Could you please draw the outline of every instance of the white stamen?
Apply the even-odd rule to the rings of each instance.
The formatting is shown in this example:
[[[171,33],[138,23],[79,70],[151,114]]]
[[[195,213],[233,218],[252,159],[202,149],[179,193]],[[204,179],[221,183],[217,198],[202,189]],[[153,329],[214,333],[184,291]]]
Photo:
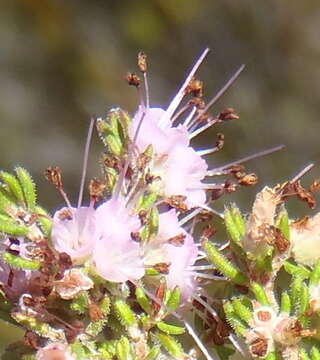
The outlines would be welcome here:
[[[230,246],[230,242],[227,242],[227,243],[223,245],[218,248],[219,251],[223,251],[224,250]]]
[[[196,151],[199,156],[203,156],[211,154],[218,151],[219,149],[219,148],[215,146],[215,147],[210,148],[202,150],[198,150]]]
[[[182,107],[172,118],[171,121],[172,125],[173,125],[175,121],[179,119],[180,116],[190,108],[190,104],[188,103]]]
[[[194,210],[179,221],[179,226],[182,226],[189,221],[199,214],[202,210],[202,208],[198,208]]]
[[[189,266],[188,268],[189,270],[200,271],[215,269],[216,269],[216,267],[210,264],[211,265],[197,265]]]
[[[201,278],[213,280],[228,280],[228,278],[214,275],[201,273],[193,272],[192,272],[196,277]]]
[[[196,106],[195,108],[194,106],[193,108],[188,116],[185,120],[183,124],[183,125],[188,126],[193,117],[197,110]]]
[[[147,72],[144,72],[144,84],[145,88],[146,102],[146,108],[149,109],[150,103],[149,87],[148,83]]]
[[[298,173],[290,182],[293,183],[300,179],[302,177],[310,170],[314,167],[315,164],[313,163],[311,163]]]
[[[159,122],[159,127],[163,123],[164,123],[169,119],[171,119],[174,113],[185,95],[185,90],[189,84],[192,78],[195,74],[201,64],[208,53],[210,48],[206,48],[194,65],[191,70],[189,74],[174,98],[171,102],[162,118]]]
[[[189,138],[190,140],[198,135],[209,128],[217,122],[217,119],[214,119],[210,121],[201,127],[195,130],[189,134]]]
[[[212,169],[207,172],[207,176],[214,176],[235,165],[238,165],[253,159],[271,154],[272,153],[280,150],[284,148],[284,145],[280,145],[275,147],[261,151],[259,152],[240,159],[227,164],[218,168]]]
[[[203,254],[204,255],[201,255],[196,258],[196,262],[204,259],[207,258],[207,255]]]
[[[218,184],[218,185],[215,183],[209,184],[211,183],[204,183],[199,186],[192,188],[187,188],[190,189],[201,189],[203,190],[208,189],[212,190],[219,189],[223,189],[223,186],[222,186]]]
[[[92,139],[93,127],[95,122],[95,118],[91,117],[90,123],[86,141],[83,162],[82,174],[80,187],[78,201],[78,208],[80,207],[82,203],[85,181],[87,169],[88,159],[90,147],[91,139]]]

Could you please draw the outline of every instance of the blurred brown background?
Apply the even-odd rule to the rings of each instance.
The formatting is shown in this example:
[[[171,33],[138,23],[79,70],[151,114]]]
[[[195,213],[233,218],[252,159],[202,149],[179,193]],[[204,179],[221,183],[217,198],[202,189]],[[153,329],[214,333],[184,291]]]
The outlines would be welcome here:
[[[227,123],[209,131],[198,142],[199,147],[211,144],[215,141],[215,132],[224,132],[226,139],[225,149],[212,157],[212,164],[217,165],[277,144],[286,144],[286,150],[268,157],[248,163],[248,167],[257,173],[261,179],[260,187],[266,183],[271,185],[289,178],[311,161],[319,163],[320,153],[319,141],[320,131],[320,43],[319,39],[320,7],[318,0],[301,1],[207,0],[67,0],[1,0],[0,8],[0,168],[11,170],[18,164],[30,170],[38,183],[40,203],[52,210],[60,206],[61,202],[54,189],[44,180],[43,171],[47,166],[58,165],[63,169],[66,187],[71,199],[76,200],[80,180],[81,164],[90,114],[104,115],[111,106],[120,106],[133,113],[137,105],[136,93],[122,80],[127,71],[136,69],[136,53],[142,49],[149,55],[150,83],[152,104],[165,106],[181,83],[194,60],[207,45],[212,49],[199,74],[205,82],[206,96],[210,97],[217,91],[240,64],[245,63],[248,67],[233,87],[212,110],[216,113],[228,106],[234,107],[240,116],[240,120]],[[243,209],[248,209],[255,193],[249,189],[244,189],[230,199],[238,201]],[[96,135],[90,157],[90,174],[94,175],[99,170],[96,160],[101,147]],[[319,164],[306,179],[307,183],[319,175]],[[12,334],[4,330],[2,337],[4,344]],[[310,212],[304,205],[299,205],[297,212]]]

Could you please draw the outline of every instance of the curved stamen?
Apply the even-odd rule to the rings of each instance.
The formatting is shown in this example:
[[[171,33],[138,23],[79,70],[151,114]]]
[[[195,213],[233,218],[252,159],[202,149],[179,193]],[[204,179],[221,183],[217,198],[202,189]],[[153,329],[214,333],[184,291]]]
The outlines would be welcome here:
[[[92,117],[90,120],[90,123],[86,141],[83,162],[82,174],[80,187],[78,201],[78,208],[80,207],[82,203],[85,181],[87,169],[89,152],[90,148],[91,138],[92,140],[93,127],[95,122],[95,118]]]
[[[204,59],[207,55],[209,51],[209,48],[206,48],[201,55],[192,68],[187,77],[168,107],[162,119],[160,120],[159,125],[160,125],[164,122],[165,122],[169,119],[171,119],[174,113],[185,95],[185,90],[189,84],[192,78],[193,77],[200,66]]]
[[[265,156],[277,151],[281,150],[286,146],[282,145],[280,145],[275,147],[261,151],[259,152],[240,159],[227,164],[217,168],[210,170],[207,172],[207,176],[214,176],[218,175],[227,169],[235,165],[238,165],[248,161],[256,158]]]

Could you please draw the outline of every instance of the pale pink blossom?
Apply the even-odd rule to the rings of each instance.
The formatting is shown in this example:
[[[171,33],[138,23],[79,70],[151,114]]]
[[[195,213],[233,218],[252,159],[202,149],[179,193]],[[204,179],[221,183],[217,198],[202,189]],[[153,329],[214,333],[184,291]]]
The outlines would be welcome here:
[[[74,268],[65,271],[62,279],[54,282],[54,289],[59,296],[63,299],[70,300],[76,297],[82,292],[89,289],[93,288],[94,284],[92,280],[80,269]]]
[[[302,223],[292,223],[290,227],[290,239],[292,243],[293,247],[292,249],[294,258],[298,263],[311,266],[317,263],[320,259],[320,213],[317,213],[316,215],[308,219]]]
[[[67,344],[61,343],[51,343],[40,349],[38,351],[36,355],[36,360],[76,360],[76,356],[72,353],[70,351]]]
[[[274,224],[277,207],[280,202],[280,195],[273,189],[266,186],[258,193],[254,202],[251,215],[248,220],[246,236],[243,237],[242,242],[243,249],[246,251],[249,256],[257,256],[266,253],[269,248],[268,240],[270,236],[268,233]]]
[[[120,198],[112,198],[100,206],[96,211],[97,228],[99,229],[99,235],[94,247],[92,260],[95,269],[98,274],[105,279],[112,282],[124,282],[128,280],[136,280],[141,278],[144,274],[144,269],[140,253],[140,247],[138,243],[132,240],[131,233],[139,231],[140,223],[138,217],[130,213],[128,209],[125,205],[125,199]]]
[[[55,212],[53,219],[52,235],[51,236],[53,245],[57,251],[67,253],[72,259],[75,264],[82,264],[91,254],[97,236],[97,232],[95,218],[95,211],[93,207],[82,207],[76,208],[70,207],[65,207]]]
[[[151,189],[163,196],[168,197],[175,195],[183,195],[187,197],[186,204],[191,208],[197,206],[202,206],[206,200],[206,195],[201,182],[206,175],[208,167],[206,162],[193,148],[189,146],[189,134],[185,125],[173,126],[171,120],[165,116],[166,112],[159,108],[153,108],[145,109],[145,115],[143,118],[141,106],[132,121],[131,134],[132,140],[138,128],[140,121],[141,123],[136,141],[136,145],[141,153],[149,146],[147,145],[152,145],[154,152],[153,160],[151,166],[151,170],[154,175],[161,178],[160,182],[156,181],[152,184]]]
[[[159,230],[155,239],[151,239],[144,249],[144,262],[146,266],[151,266],[160,263],[167,263],[169,266],[168,274],[165,274],[168,286],[171,290],[178,286],[182,293],[183,300],[188,301],[196,289],[195,275],[190,268],[195,263],[198,252],[197,247],[194,242],[193,237],[184,230],[179,224],[178,218],[174,209],[159,215]],[[179,245],[179,240],[175,241],[176,236],[183,240]]]
[[[178,145],[189,146],[189,140],[187,128],[181,124],[177,127],[173,127],[170,119],[161,120],[165,115],[165,110],[158,108],[152,108],[144,109],[140,106],[137,112],[133,118],[130,130],[130,137],[133,139],[138,129],[140,123],[141,123],[135,145],[136,145],[141,153],[151,144],[156,154],[159,156],[169,153],[173,147]]]

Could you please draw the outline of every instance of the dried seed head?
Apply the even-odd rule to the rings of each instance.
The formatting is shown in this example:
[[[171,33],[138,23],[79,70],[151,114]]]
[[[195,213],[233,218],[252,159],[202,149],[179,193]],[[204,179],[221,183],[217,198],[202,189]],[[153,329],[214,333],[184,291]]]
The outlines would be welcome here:
[[[138,66],[141,72],[143,73],[147,72],[147,56],[142,50],[140,53],[139,51],[138,58]]]
[[[218,150],[221,150],[223,148],[225,141],[225,137],[223,133],[218,133],[217,136],[217,140],[215,145]]]
[[[162,274],[168,274],[170,269],[170,263],[169,263],[161,262],[163,263],[158,263],[154,265],[153,266],[154,269]]]
[[[45,175],[46,179],[54,185],[57,189],[61,189],[63,186],[61,173],[61,169],[58,167],[50,167],[45,170]]]
[[[285,318],[280,318],[278,322],[274,327],[273,336],[276,341],[284,345],[293,345],[297,344],[300,340],[302,335],[303,327],[301,323],[298,319],[291,317],[287,317]]]
[[[228,108],[224,110],[218,115],[218,119],[221,121],[225,121],[239,119],[239,116],[234,112],[236,111],[232,108]]]
[[[89,314],[91,321],[93,321],[95,322],[104,318],[103,312],[102,311],[100,307],[95,302],[91,301],[90,300],[89,309]]]
[[[185,91],[185,94],[191,94],[196,98],[202,98],[203,96],[203,82],[193,77],[190,81]]]
[[[72,212],[69,208],[65,208],[60,211],[58,216],[60,220],[71,220],[73,219],[73,215]]]
[[[141,236],[139,232],[131,232],[131,238],[132,240],[137,242],[141,242],[142,240]]]
[[[105,191],[106,187],[106,183],[98,179],[92,179],[90,182],[89,187],[89,191],[91,199],[92,199],[96,202],[103,199],[103,192]]]
[[[254,357],[260,357],[258,358],[266,357],[273,349],[274,348],[273,341],[271,334],[267,329],[257,327],[248,331],[246,334],[246,341],[248,345],[250,354]]]
[[[182,212],[186,212],[188,209],[187,204],[186,206],[185,202],[187,199],[187,197],[182,195],[175,195],[166,199],[165,202],[170,206]]]
[[[205,108],[205,104],[206,105],[202,98],[199,97],[195,97],[193,98],[189,101],[189,105],[191,106],[195,106],[196,108],[200,110]]]
[[[242,177],[238,180],[238,183],[243,186],[255,186],[257,184],[258,180],[258,178],[256,174],[252,173],[251,174],[247,174]]]
[[[311,184],[309,189],[310,189],[311,192],[316,192],[320,190],[320,179],[315,180],[312,184]]]
[[[215,228],[211,225],[207,225],[203,231],[202,236],[204,238],[209,239],[213,237],[217,232],[217,229]]]
[[[129,72],[126,77],[126,80],[130,86],[135,86],[137,88],[139,87],[141,83],[141,79],[134,73]]]
[[[299,198],[303,201],[306,201],[308,205],[311,209],[314,209],[316,206],[316,201],[313,195],[309,192],[302,186],[301,186],[300,182],[296,182],[295,185],[296,190]]]
[[[180,234],[179,234],[173,237],[169,238],[167,242],[175,246],[179,246],[178,247],[183,245],[184,243],[185,237],[186,239],[186,234],[182,233]]]

